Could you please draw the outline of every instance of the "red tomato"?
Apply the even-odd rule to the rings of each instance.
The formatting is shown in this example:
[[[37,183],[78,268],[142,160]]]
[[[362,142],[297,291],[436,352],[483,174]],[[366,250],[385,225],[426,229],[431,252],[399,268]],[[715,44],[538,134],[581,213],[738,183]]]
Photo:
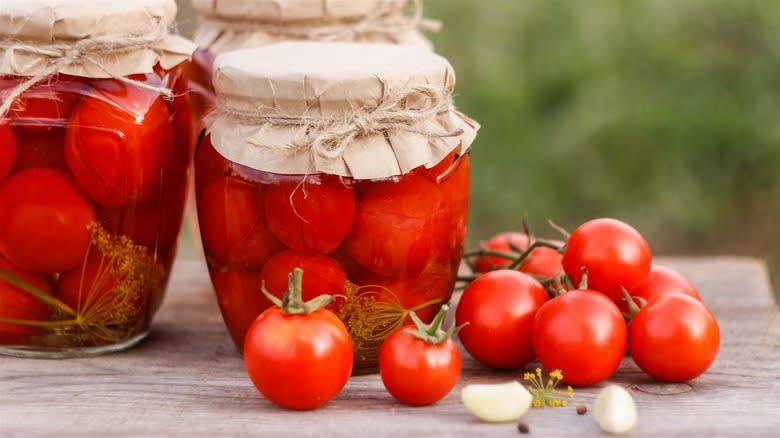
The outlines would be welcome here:
[[[579,226],[571,235],[567,243],[562,263],[565,271],[576,287],[580,283],[583,275],[582,268],[586,268],[588,273],[588,288],[604,293],[618,304],[623,300],[622,287],[629,291],[643,284],[651,268],[652,255],[649,245],[639,232],[626,223],[613,219],[602,218],[589,221]]]
[[[261,293],[260,284],[260,271],[249,271],[233,270],[221,271],[210,267],[209,271],[212,283],[215,289],[221,313],[232,339],[239,351],[243,349],[246,332],[257,317],[273,304]]]
[[[652,301],[659,297],[670,294],[682,294],[690,296],[702,302],[700,294],[687,278],[678,272],[666,267],[655,265],[651,269],[645,282],[637,288],[631,290],[630,295],[635,298],[640,297],[644,299],[648,302]],[[620,309],[626,313],[628,310],[626,300],[619,302]],[[639,306],[639,301],[635,299],[635,301]]]
[[[482,275],[467,286],[463,293],[456,312],[456,324],[460,326],[464,325],[459,334],[462,344],[469,354],[484,365],[495,368],[521,368],[535,358],[531,335],[535,315],[540,307],[549,300],[549,295],[539,282],[528,275],[517,271],[505,270],[495,270]]]
[[[177,210],[172,208],[164,208],[157,203],[153,202],[119,208],[109,207],[102,207],[98,209],[98,217],[105,229],[113,234],[127,236],[136,244],[145,246],[150,249],[150,254],[158,254],[163,258],[167,258],[176,245],[181,224],[181,215],[177,214]]]
[[[416,406],[429,405],[447,396],[455,386],[461,374],[462,364],[461,355],[453,339],[439,329],[440,319],[444,319],[441,313],[430,326],[417,327],[413,325],[402,326],[387,337],[380,348],[379,363],[380,375],[384,385],[390,394],[401,402]],[[446,312],[446,307],[440,312]]]
[[[171,115],[164,100],[156,93],[109,79],[93,81],[94,93],[81,100],[71,114],[65,142],[65,154],[68,165],[83,190],[96,201],[106,206],[123,206],[132,203],[159,199],[164,170],[168,169],[175,138]]]
[[[110,261],[104,260],[104,256],[95,249],[85,265],[77,267],[62,274],[59,283],[59,299],[82,315],[86,313],[96,312],[105,313],[117,308],[119,299],[115,294],[115,288],[119,280],[109,272]],[[134,300],[130,309],[121,309],[131,315],[141,315],[145,309],[147,296],[143,295]]]
[[[198,196],[197,204],[201,234],[207,256],[215,257],[219,264],[245,269],[258,269],[279,249],[280,245],[267,226],[263,208],[263,192],[261,186],[250,184],[233,177],[222,177],[211,182]]]
[[[79,100],[83,85],[81,77],[60,74],[55,77],[41,81],[25,92],[16,101],[9,112],[9,116],[17,120],[19,125],[26,130],[40,132],[49,130],[55,126],[63,126],[74,106]],[[27,78],[7,78],[0,81],[0,89],[4,90],[4,95]]]
[[[624,319],[616,304],[603,294],[592,290],[571,290],[553,299],[541,306],[534,319],[532,340],[538,359],[547,370],[561,370],[564,382],[574,386],[589,386],[607,379],[617,370],[625,353],[627,342],[627,331]]]
[[[66,171],[68,170],[65,158],[64,145],[65,128],[57,127],[45,132],[27,131],[19,131],[17,135],[18,142],[17,156],[16,163],[14,167],[15,172],[31,168],[40,167],[47,167]]]
[[[195,157],[195,173],[196,189],[201,190],[216,179],[230,174],[230,166],[229,161],[220,154],[213,146],[210,140],[210,136],[206,135],[201,141],[196,150]]]
[[[471,176],[470,155],[457,156],[454,152],[443,161],[443,163],[449,162],[449,166],[436,176],[435,182],[439,183],[439,188],[450,213],[448,239],[450,251],[459,262],[463,254],[463,247],[466,239],[470,194]],[[435,172],[441,163],[431,170]]]
[[[338,295],[345,294],[344,288],[347,281],[347,275],[337,261],[326,255],[310,255],[290,250],[286,250],[275,255],[268,260],[263,267],[259,279],[264,283],[267,290],[274,295],[281,297],[288,288],[288,274],[296,268],[301,268],[306,274],[303,280],[303,300],[308,301],[321,294]]]
[[[8,123],[0,123],[0,182],[2,182],[14,166],[17,155],[17,144],[13,129]]]
[[[563,255],[555,249],[547,247],[537,247],[525,260],[519,268],[520,271],[533,275],[550,278],[555,277],[561,273]],[[513,252],[509,242],[525,251],[529,245],[527,234],[515,232],[504,232],[492,237],[485,243],[485,247],[493,251],[506,252]],[[512,264],[511,260],[495,256],[482,256],[477,259],[476,264],[477,270],[484,273],[491,270],[503,268]],[[555,241],[550,242],[562,246],[563,242]]]
[[[313,310],[309,313],[292,314],[290,308],[271,307],[262,313],[251,325],[246,335],[244,347],[244,358],[248,373],[255,386],[266,397],[275,403],[290,409],[305,410],[314,409],[333,399],[346,384],[352,371],[354,356],[354,349],[351,337],[341,320],[333,313],[326,309]],[[301,306],[300,276],[296,275],[293,289],[285,301]],[[307,293],[313,295],[326,291],[314,290]]]
[[[20,288],[0,279],[0,318],[17,319],[31,321],[48,321],[52,312],[47,304]],[[14,266],[0,255],[0,270],[7,271],[14,276],[31,284],[46,293],[51,295],[51,286],[45,278],[35,276],[24,272]],[[41,328],[0,322],[0,343],[11,342],[19,335],[27,335],[41,333]]]
[[[47,274],[66,271],[78,265],[84,258],[90,243],[90,236],[86,226],[96,220],[95,208],[81,192],[68,174],[56,170],[44,168],[35,168],[16,173],[0,186],[0,251],[10,261],[24,270],[38,274]]]
[[[657,379],[669,382],[681,382],[693,379],[705,372],[716,358],[720,343],[720,334],[717,321],[707,307],[700,301],[690,296],[679,294],[670,294],[653,299],[633,317],[629,325],[630,343],[630,354],[637,365],[644,371]]]
[[[265,212],[269,228],[280,241],[293,250],[309,253],[330,253],[338,247],[350,231],[355,217],[355,196],[352,189],[337,176],[325,175],[309,176],[302,183],[296,179],[282,181],[267,188],[265,199]]]
[[[393,302],[407,311],[414,311],[423,322],[430,323],[438,311],[441,305],[448,301],[452,291],[452,285],[449,278],[442,276],[437,276],[433,278],[424,278],[426,274],[421,278],[417,277],[409,278],[386,278],[370,272],[364,271],[354,279],[356,284],[367,290],[376,290],[377,294],[370,295],[380,301]],[[407,315],[404,324],[413,324],[411,317]]]
[[[438,253],[446,250],[448,235],[448,216],[443,197],[437,186],[422,176],[410,174],[395,180],[390,180],[374,183],[358,200],[356,217],[352,232],[345,243],[353,258],[366,268],[378,274],[389,276],[416,276],[429,261],[435,259]]]

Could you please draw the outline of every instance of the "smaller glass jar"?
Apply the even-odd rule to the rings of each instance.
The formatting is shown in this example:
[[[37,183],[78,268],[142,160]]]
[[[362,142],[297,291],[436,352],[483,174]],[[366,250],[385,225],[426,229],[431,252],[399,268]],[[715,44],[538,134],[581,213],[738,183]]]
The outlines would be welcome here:
[[[208,120],[209,132],[196,151],[196,191],[202,243],[224,321],[238,349],[242,351],[245,332],[254,319],[271,304],[260,292],[260,285],[279,297],[288,286],[288,273],[302,267],[304,300],[328,293],[338,297],[329,308],[342,318],[354,339],[357,370],[376,366],[380,342],[393,330],[409,320],[411,310],[428,322],[452,294],[466,235],[470,179],[469,147],[479,125],[454,110],[450,99],[455,80],[449,63],[437,54],[411,47],[361,44],[286,43],[235,52],[218,57],[214,76],[220,106]]]
[[[188,175],[193,149],[191,109],[185,96],[186,84],[180,64],[195,49],[191,43],[163,31],[174,20],[176,9],[172,0],[147,0],[136,2],[105,1],[100,8],[86,8],[75,0],[54,0],[34,3],[11,0],[0,11],[0,37],[7,48],[3,54],[6,59],[50,51],[53,58],[41,57],[36,65],[43,68],[18,71],[0,70],[0,94],[7,109],[0,120],[0,353],[22,356],[61,357],[92,355],[127,348],[144,337],[161,302],[175,254],[186,199]],[[54,55],[77,50],[82,54],[69,63]],[[108,44],[126,57],[100,55]],[[127,28],[94,23],[102,20],[124,22]],[[145,48],[131,39],[151,33]],[[61,26],[47,20],[54,16],[63,16]],[[22,26],[15,25],[24,17],[35,17]],[[44,44],[41,34],[53,40]]]

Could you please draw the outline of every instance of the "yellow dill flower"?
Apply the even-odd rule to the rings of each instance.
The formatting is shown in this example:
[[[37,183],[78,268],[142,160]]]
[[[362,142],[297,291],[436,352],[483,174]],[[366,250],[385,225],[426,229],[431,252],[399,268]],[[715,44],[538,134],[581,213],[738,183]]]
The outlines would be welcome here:
[[[555,407],[568,406],[569,402],[566,398],[572,399],[574,392],[572,386],[567,386],[565,396],[561,390],[557,389],[557,385],[563,380],[563,375],[561,371],[556,369],[549,373],[547,381],[543,380],[541,368],[537,368],[535,374],[528,372],[524,373],[523,379],[530,383],[528,388],[534,399],[532,403],[532,407],[545,407],[543,406]]]

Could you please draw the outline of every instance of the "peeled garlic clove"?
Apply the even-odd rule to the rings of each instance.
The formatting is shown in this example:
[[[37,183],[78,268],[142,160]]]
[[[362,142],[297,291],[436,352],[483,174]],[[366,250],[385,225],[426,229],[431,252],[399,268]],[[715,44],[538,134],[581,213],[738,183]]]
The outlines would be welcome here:
[[[507,422],[519,419],[529,410],[533,397],[518,381],[501,384],[472,384],[464,387],[461,394],[462,401],[468,410],[481,420],[488,422]]]
[[[637,421],[637,409],[634,401],[630,393],[622,387],[615,385],[610,385],[601,390],[595,401],[593,416],[595,420],[602,430],[611,434],[622,434],[627,432],[634,427]]]

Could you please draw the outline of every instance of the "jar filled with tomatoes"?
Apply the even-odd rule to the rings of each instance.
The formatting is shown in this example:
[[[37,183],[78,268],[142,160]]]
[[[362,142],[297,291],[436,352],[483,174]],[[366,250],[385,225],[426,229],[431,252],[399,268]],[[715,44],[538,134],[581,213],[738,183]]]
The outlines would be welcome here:
[[[479,125],[454,109],[451,97],[456,78],[447,60],[426,50],[408,46],[335,43],[290,42],[232,52],[216,58],[214,79],[219,106],[207,119],[208,133],[200,144],[195,157],[197,202],[203,246],[223,317],[237,348],[241,349],[248,325],[271,303],[261,294],[261,285],[279,297],[288,287],[288,273],[302,267],[304,300],[328,293],[339,297],[330,308],[343,319],[355,342],[356,368],[375,367],[382,339],[406,321],[412,310],[428,323],[451,295],[463,249],[468,211],[470,176],[469,149]]]
[[[4,0],[0,13],[0,94],[2,101],[0,108],[0,353],[25,356],[62,357],[92,355],[127,348],[144,337],[162,298],[175,255],[178,232],[181,226],[193,147],[191,109],[183,94],[187,87],[180,64],[194,52],[194,44],[167,31],[177,14],[174,0],[106,0],[85,6],[81,0]]]

